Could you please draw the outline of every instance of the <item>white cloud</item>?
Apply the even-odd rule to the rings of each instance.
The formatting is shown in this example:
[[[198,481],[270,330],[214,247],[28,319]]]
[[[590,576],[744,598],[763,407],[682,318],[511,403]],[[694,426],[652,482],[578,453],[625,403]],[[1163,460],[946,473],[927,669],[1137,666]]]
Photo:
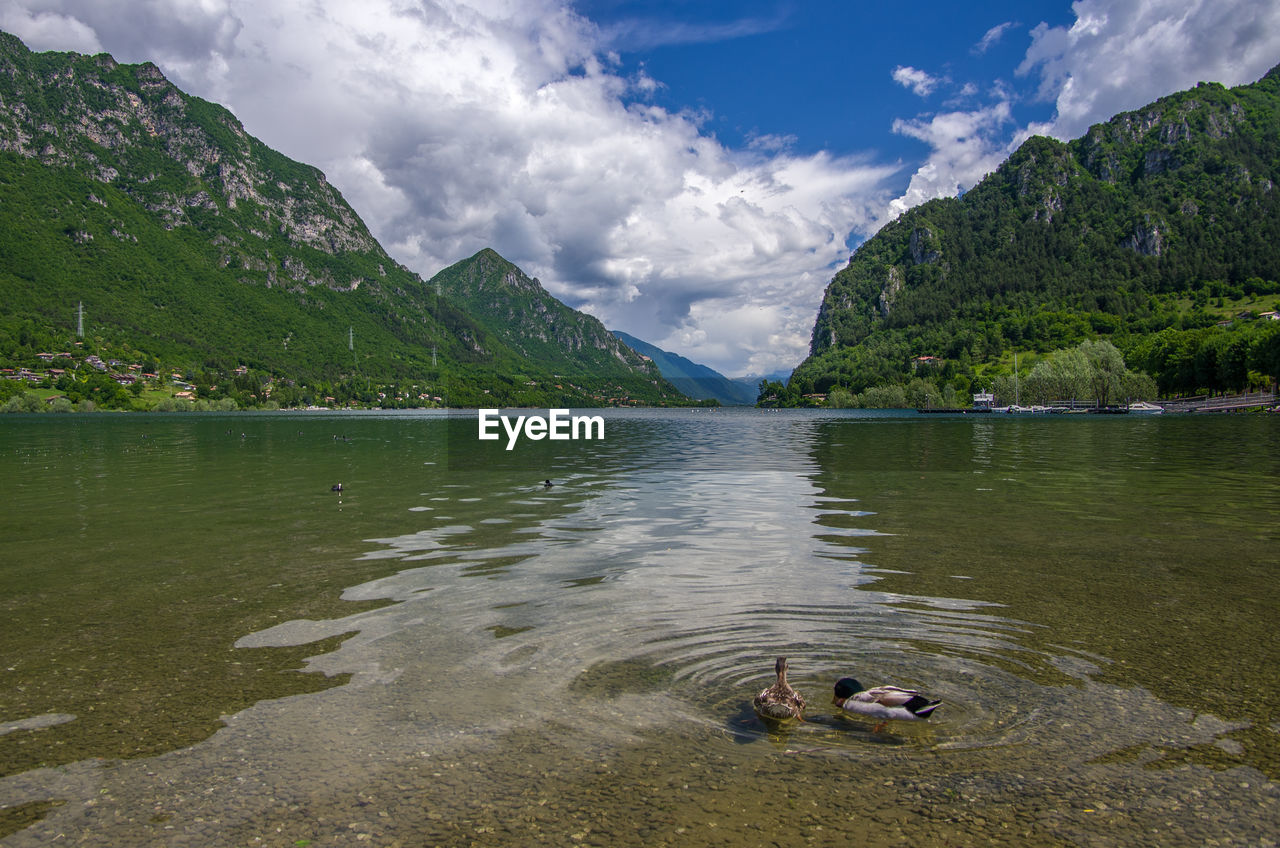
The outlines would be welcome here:
[[[775,303],[746,303],[703,301],[693,306],[694,321],[690,329],[680,330],[657,342],[660,347],[688,350],[690,358],[700,362],[716,361],[733,352],[726,345],[727,340],[740,338],[757,353],[749,358],[742,369],[742,373],[768,374],[778,369],[779,362],[767,354],[769,350],[790,348],[799,345],[808,346],[812,332],[814,316],[812,310],[796,311]],[[817,288],[818,298],[829,280],[823,279]]]
[[[1000,41],[1006,31],[1011,27],[1016,26],[1015,22],[1009,21],[997,25],[990,28],[973,48],[972,52],[979,54],[985,53],[992,46]]]
[[[926,72],[909,66],[898,66],[892,72],[892,77],[894,81],[907,88],[918,96],[927,97],[937,86],[941,80],[930,75]]]
[[[913,174],[906,192],[889,204],[889,217],[895,217],[910,208],[934,198],[954,196],[969,189],[998,166],[1011,150],[1005,137],[1006,127],[1012,118],[1010,101],[1003,100],[983,109],[937,114],[928,119],[898,120],[892,125],[895,132],[924,142],[930,146],[931,152],[923,165]]]
[[[883,183],[898,167],[871,165],[863,158],[789,154],[787,137],[761,137],[745,150],[729,150],[702,130],[705,115],[671,113],[644,102],[660,81],[617,74],[610,38],[559,0],[325,0],[146,0],[130,3],[128,16],[100,0],[25,0],[18,12],[59,15],[85,45],[91,35],[122,61],[154,60],[184,89],[229,106],[253,133],[278,150],[324,169],[395,258],[426,276],[489,245],[524,268],[558,297],[646,340],[701,333],[710,365],[728,373],[795,365],[805,354],[815,309],[835,266],[846,259],[850,230],[869,235],[887,198]],[[754,314],[760,303],[772,303],[785,331],[744,334],[716,316]],[[667,33],[678,40],[735,37],[775,25],[747,19],[713,31]],[[33,47],[66,46],[52,38]]]
[[[785,14],[771,18],[743,18],[723,23],[696,23],[677,22],[667,19],[634,17],[612,24],[608,29],[601,32],[600,40],[611,47],[633,51],[664,46],[711,43],[731,40],[773,31],[785,24]]]
[[[33,49],[53,49],[78,52],[92,55],[102,52],[102,46],[92,28],[73,17],[53,12],[30,8],[23,8],[14,3],[0,4],[0,29],[17,36]]]
[[[1021,74],[1040,72],[1039,96],[1056,103],[1057,114],[1050,130],[1061,139],[1078,137],[1092,124],[1119,112],[1135,109],[1173,91],[1189,88],[1200,81],[1215,81],[1231,86],[1255,81],[1280,60],[1280,4],[1253,0],[1135,0],[1126,3],[1079,0],[1072,5],[1077,21],[1070,27],[1050,27],[1042,22],[1032,30],[1032,44],[1017,71]]]

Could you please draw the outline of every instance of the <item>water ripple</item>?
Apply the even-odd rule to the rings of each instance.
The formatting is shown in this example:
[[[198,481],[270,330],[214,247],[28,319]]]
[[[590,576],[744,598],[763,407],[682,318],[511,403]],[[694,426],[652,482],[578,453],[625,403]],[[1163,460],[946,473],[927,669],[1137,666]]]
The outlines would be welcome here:
[[[1033,626],[997,615],[998,605],[956,597],[917,596],[876,590],[885,571],[863,562],[884,534],[864,500],[824,496],[812,481],[810,460],[796,454],[752,471],[751,485],[743,486],[740,472],[714,466],[689,475],[686,463],[704,461],[703,451],[687,448],[622,470],[601,466],[591,474],[568,475],[545,497],[532,498],[523,486],[487,490],[457,483],[449,495],[432,495],[433,506],[452,517],[410,534],[370,539],[365,558],[398,558],[417,567],[346,591],[351,600],[385,599],[428,604],[429,615],[398,615],[403,627],[469,635],[473,665],[524,669],[523,686],[553,690],[568,685],[612,696],[650,692],[658,679],[663,697],[677,699],[687,719],[764,733],[764,728],[738,715],[753,694],[771,681],[774,657],[790,656],[793,681],[819,716],[831,714],[831,685],[839,676],[856,675],[871,685],[886,683],[924,688],[947,703],[926,734],[931,744],[961,747],[1003,743],[1011,725],[1026,721],[1044,695],[1038,680],[1067,678],[1054,668],[1054,658],[1021,642]],[[868,730],[852,720],[827,726],[830,745],[860,738],[831,730]]]

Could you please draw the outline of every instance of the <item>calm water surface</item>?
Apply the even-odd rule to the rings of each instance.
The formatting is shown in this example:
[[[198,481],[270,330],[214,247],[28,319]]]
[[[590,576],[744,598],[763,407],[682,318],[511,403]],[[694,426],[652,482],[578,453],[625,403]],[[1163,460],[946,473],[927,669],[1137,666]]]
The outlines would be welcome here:
[[[597,442],[479,443],[474,414],[50,415],[0,418],[0,609],[0,845],[769,845],[774,844],[1269,845],[1280,831],[1280,589],[1280,416],[947,418],[841,413],[682,410],[607,412],[606,439]],[[865,682],[920,686],[946,702],[930,723],[886,728],[831,715],[831,682],[850,673]],[[779,734],[760,725],[748,705],[785,654],[814,721]]]

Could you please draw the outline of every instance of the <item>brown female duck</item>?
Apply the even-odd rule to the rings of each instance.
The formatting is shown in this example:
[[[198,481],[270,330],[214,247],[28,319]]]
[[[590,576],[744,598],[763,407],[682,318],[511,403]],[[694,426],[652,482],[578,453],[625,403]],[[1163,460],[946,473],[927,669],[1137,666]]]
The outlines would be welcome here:
[[[788,665],[787,657],[778,657],[775,666],[777,678],[774,684],[760,692],[753,700],[753,709],[762,718],[774,721],[783,721],[793,719],[802,720],[802,713],[805,706],[805,699],[787,683],[786,676]]]

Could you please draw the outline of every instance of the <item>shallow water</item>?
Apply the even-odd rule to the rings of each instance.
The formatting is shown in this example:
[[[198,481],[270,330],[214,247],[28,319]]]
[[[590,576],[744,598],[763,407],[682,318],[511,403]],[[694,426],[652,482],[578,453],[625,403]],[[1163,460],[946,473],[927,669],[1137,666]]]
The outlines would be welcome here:
[[[5,845],[126,845],[467,844],[732,845],[923,841],[945,844],[1266,844],[1280,828],[1280,653],[1275,637],[1280,503],[1280,424],[1274,416],[1014,419],[684,410],[609,412],[603,442],[478,443],[472,415],[11,416],[0,421],[0,472],[12,506],[0,520],[1,643],[7,680],[0,703],[0,831]],[[843,675],[924,688],[946,702],[931,722],[887,727],[832,715],[830,683]],[[780,733],[761,726],[748,705],[783,654],[815,720]]]

